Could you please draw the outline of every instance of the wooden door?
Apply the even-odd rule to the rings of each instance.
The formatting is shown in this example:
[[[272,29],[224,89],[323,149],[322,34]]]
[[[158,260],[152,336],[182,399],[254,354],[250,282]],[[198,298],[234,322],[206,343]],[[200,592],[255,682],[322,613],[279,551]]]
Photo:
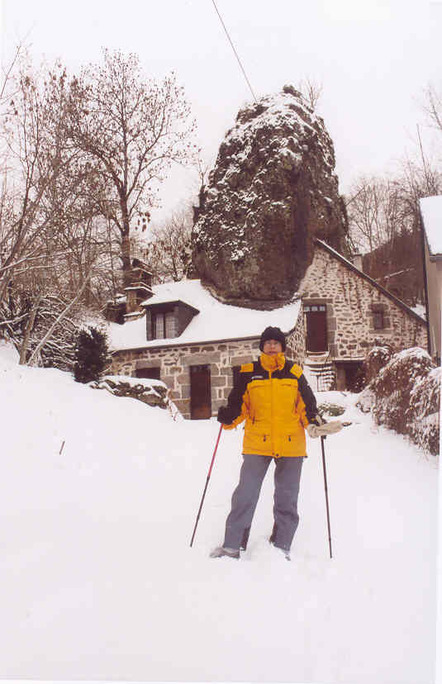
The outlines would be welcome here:
[[[327,324],[326,305],[310,305],[303,308],[306,314],[307,332],[307,351],[312,352],[323,352],[328,351]]]
[[[190,367],[190,399],[191,419],[205,419],[210,418],[212,413],[211,408],[211,392],[210,369],[210,365],[196,365]]]

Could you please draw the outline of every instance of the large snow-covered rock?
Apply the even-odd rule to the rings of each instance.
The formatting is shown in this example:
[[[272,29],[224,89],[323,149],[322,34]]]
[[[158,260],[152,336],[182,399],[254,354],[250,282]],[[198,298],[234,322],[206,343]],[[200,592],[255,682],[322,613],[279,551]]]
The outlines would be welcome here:
[[[135,378],[124,376],[106,376],[102,380],[93,382],[89,385],[94,389],[105,389],[115,396],[133,398],[143,402],[150,406],[165,409],[169,409],[173,414],[178,411],[169,398],[167,386],[161,380]]]
[[[441,368],[435,367],[428,353],[419,347],[401,351],[393,356],[372,380],[359,397],[359,407],[366,412],[370,409],[377,424],[383,425],[401,434],[407,435],[420,447],[433,454],[439,453],[439,427]]]
[[[244,306],[259,306],[269,309],[292,297],[312,259],[312,239],[318,236],[340,252],[347,227],[345,209],[338,190],[333,143],[325,128],[323,120],[314,113],[300,93],[290,86],[285,86],[280,94],[265,97],[239,111],[234,127],[227,134],[220,147],[218,157],[207,184],[200,194],[200,206],[195,209],[195,224],[192,237],[194,267],[205,285],[211,286],[220,298]]]

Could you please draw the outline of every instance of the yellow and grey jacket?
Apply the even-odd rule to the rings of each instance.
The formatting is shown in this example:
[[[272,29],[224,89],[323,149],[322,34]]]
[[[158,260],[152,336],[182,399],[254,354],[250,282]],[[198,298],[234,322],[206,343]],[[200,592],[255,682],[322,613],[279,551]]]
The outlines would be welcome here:
[[[225,429],[232,429],[245,420],[245,430],[242,454],[257,454],[277,457],[306,457],[305,427],[316,417],[317,409],[315,397],[303,374],[301,367],[288,360],[282,353],[273,357],[265,354],[261,355],[259,361],[242,365],[235,377],[234,386],[229,395],[227,408],[230,424],[224,425]]]

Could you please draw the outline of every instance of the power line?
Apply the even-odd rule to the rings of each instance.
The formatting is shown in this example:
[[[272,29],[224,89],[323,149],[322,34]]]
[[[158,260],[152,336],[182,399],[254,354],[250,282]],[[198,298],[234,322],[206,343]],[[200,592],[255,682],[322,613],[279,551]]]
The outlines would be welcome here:
[[[243,74],[252,95],[255,101],[257,101],[257,99],[251,85],[244,68],[242,64],[239,56],[227,29],[225,24],[219,11],[216,5],[215,0],[212,0],[213,5],[217,13],[224,30],[232,48],[241,70]]]

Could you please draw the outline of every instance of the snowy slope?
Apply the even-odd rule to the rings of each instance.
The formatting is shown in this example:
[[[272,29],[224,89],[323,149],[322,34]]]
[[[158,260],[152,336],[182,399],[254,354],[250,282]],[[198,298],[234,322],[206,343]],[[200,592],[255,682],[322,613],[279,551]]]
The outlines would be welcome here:
[[[334,559],[329,560],[319,441],[309,441],[309,456],[303,471],[300,504],[301,521],[290,564],[276,554],[265,541],[271,527],[272,479],[266,480],[252,531],[249,551],[241,561],[208,559],[209,550],[222,540],[224,521],[240,464],[240,430],[223,434],[193,550],[189,543],[218,428],[216,421],[174,421],[166,412],[79,385],[60,371],[18,368],[13,358],[0,347],[0,392],[2,411],[2,447],[0,557],[0,673],[3,678],[87,680],[321,682],[369,684],[428,684],[434,681],[435,633],[435,556],[437,489],[437,464],[395,434],[373,426],[369,418],[352,407],[353,397],[335,393],[326,396],[349,406],[346,415],[355,424],[326,441]]]

